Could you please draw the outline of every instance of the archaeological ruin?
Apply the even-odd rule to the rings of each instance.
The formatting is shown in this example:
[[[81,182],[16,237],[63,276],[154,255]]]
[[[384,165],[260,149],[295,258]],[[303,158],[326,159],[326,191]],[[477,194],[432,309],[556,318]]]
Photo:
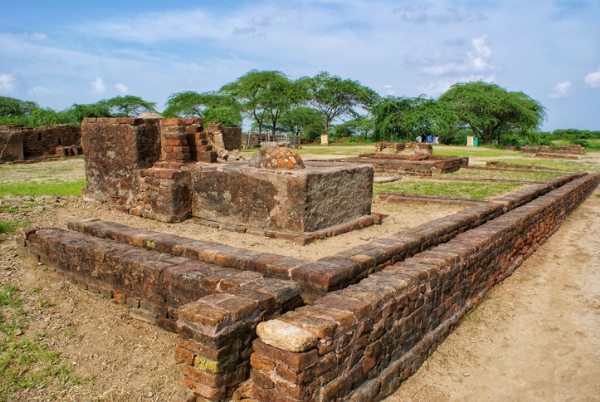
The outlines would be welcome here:
[[[407,378],[413,374],[492,287],[508,276],[558,229],[563,220],[600,184],[600,174],[568,173],[494,199],[473,201],[454,214],[385,236],[312,261],[147,230],[138,230],[121,224],[92,219],[69,222],[67,229],[29,227],[18,230],[17,245],[32,260],[54,268],[57,273],[90,292],[98,292],[129,308],[132,316],[178,334],[174,355],[183,383],[202,401],[224,401],[248,396],[262,402],[337,401],[378,401],[389,395]],[[219,162],[200,119],[87,119],[81,126],[86,156],[86,198],[112,204],[126,213],[174,223],[193,217],[201,224],[215,225],[250,234],[258,233],[287,236],[298,244],[339,231],[358,229],[382,219],[371,211],[374,163],[400,163],[402,154],[382,154],[324,162],[303,161],[292,149],[267,143],[250,161]],[[395,194],[379,194],[381,202],[401,202]],[[448,170],[462,167],[464,160],[446,160]],[[394,165],[395,172],[405,168]]]
[[[56,126],[38,127],[34,128],[11,126],[0,126],[0,163],[12,162],[41,157],[54,155],[65,156],[76,156],[82,154],[80,127],[65,125],[54,125]]]

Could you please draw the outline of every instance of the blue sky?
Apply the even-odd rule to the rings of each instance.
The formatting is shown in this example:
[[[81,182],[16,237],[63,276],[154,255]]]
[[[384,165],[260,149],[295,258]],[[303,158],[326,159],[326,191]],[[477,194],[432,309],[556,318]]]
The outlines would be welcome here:
[[[548,118],[542,129],[572,128],[600,130],[600,0],[553,1],[549,0],[483,0],[373,1],[362,0],[296,1],[292,0],[208,1],[101,0],[95,1],[45,0],[0,0],[0,95],[36,101],[42,106],[61,110],[75,103],[88,103],[118,95],[132,94],[157,103],[160,109],[171,93],[187,90],[203,91],[216,90],[251,69],[283,71],[292,78],[311,76],[322,71],[357,80],[383,95],[437,97],[454,83],[476,80],[493,82],[512,91],[522,91],[541,102],[547,108]]]

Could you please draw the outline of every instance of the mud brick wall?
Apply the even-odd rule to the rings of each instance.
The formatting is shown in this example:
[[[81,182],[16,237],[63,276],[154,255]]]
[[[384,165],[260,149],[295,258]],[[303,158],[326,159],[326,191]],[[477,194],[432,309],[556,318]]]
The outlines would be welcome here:
[[[164,222],[180,222],[188,219],[191,215],[191,189],[192,187],[190,170],[186,170],[169,168],[152,168],[141,170],[138,177],[139,183],[137,188],[139,189],[134,200],[130,202],[129,214],[146,217]]]
[[[0,126],[0,163],[50,155],[54,155],[57,147],[69,147],[81,145],[81,132],[80,127],[64,125],[51,126],[34,128],[5,126]]]
[[[81,127],[64,125],[50,126],[27,129],[23,129],[23,149],[25,158],[42,156],[47,155],[54,155],[57,146],[61,146],[65,147],[81,145]]]
[[[85,118],[81,126],[83,145],[86,153],[85,166],[87,187],[84,191],[84,196],[88,198],[103,202],[110,201],[121,205],[130,204],[138,192],[136,175],[139,170],[151,167],[160,157],[161,149],[159,119],[109,118]]]
[[[20,127],[6,126],[0,126],[0,163],[10,162],[24,159],[23,142],[23,133]]]
[[[571,144],[573,145],[549,146],[523,146],[521,149],[522,152],[531,153],[567,154],[584,155],[585,153],[585,147],[578,144]]]
[[[388,267],[356,284],[316,300],[312,306],[305,306],[259,325],[257,329],[260,339],[254,340],[252,359],[253,397],[260,401],[339,401],[344,400],[377,401],[390,394],[408,377],[413,374],[488,289],[509,275],[555,231],[570,212],[578,206],[600,183],[600,175],[593,174],[572,181],[479,227],[457,235],[450,241]]]
[[[219,123],[214,122],[210,122],[206,128],[205,128],[204,132],[215,145],[219,147],[220,146],[229,151],[242,148],[242,131],[241,127],[226,127]],[[222,144],[216,143],[213,137],[221,135],[222,139]]]
[[[468,165],[468,158],[450,157],[435,155],[421,154],[412,156],[397,154],[362,154],[355,158],[349,158],[325,160],[327,162],[337,162],[369,164],[373,166],[376,172],[385,172],[405,174],[425,176],[431,176],[432,172],[449,173],[459,170],[463,166]]]
[[[373,169],[369,166],[343,166],[316,162],[304,169],[280,171],[252,168],[243,163],[233,163],[216,167],[206,167],[192,172],[193,190],[192,214],[196,217],[233,225],[245,225],[261,229],[295,232],[311,232],[371,213],[372,185]]]

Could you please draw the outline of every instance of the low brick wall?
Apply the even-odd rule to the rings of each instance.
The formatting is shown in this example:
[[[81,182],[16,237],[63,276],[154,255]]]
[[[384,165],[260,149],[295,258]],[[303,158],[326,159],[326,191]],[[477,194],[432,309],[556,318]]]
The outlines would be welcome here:
[[[383,172],[414,175],[425,176],[431,176],[432,172],[449,173],[457,171],[468,164],[468,158],[445,156],[426,154],[407,155],[397,154],[376,154],[362,154],[358,157],[352,158],[335,159],[325,160],[328,162],[336,162],[369,164],[373,166],[376,172]]]
[[[585,147],[578,144],[571,144],[573,145],[549,146],[523,146],[521,149],[522,152],[529,153],[535,153],[558,154],[564,154],[585,155]]]
[[[450,241],[383,269],[356,284],[317,299],[312,306],[305,306],[271,321],[260,324],[257,329],[260,338],[254,341],[254,353],[251,360],[254,398],[261,401],[334,401],[338,400],[377,401],[390,394],[408,377],[414,373],[458,323],[461,317],[476,304],[489,288],[509,275],[554,232],[570,212],[580,204],[600,183],[600,175],[594,174],[573,181],[472,230],[459,234]],[[290,334],[284,342],[283,333]]]

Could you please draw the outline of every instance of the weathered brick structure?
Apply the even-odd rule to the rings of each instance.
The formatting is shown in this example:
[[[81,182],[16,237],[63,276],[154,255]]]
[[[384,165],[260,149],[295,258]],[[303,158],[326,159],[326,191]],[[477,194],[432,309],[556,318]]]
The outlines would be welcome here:
[[[39,127],[33,128],[9,126],[0,126],[0,163],[16,161],[26,159],[52,155],[58,154],[64,156],[73,155],[73,152],[68,152],[69,148],[75,147],[75,154],[81,154],[81,134],[80,127],[65,125],[57,125],[55,126]],[[66,155],[63,149],[67,149]]]
[[[209,164],[196,162],[215,162],[216,155],[207,139],[212,130],[228,131],[219,125],[209,125],[210,129],[203,130],[201,119],[84,119],[82,125],[83,141],[87,149],[86,166],[87,187],[84,192],[85,198],[115,204],[128,213],[167,222],[177,222],[194,217],[224,225],[238,225],[235,229],[244,232],[249,228],[279,232],[276,237],[289,237],[291,241],[302,235],[299,244],[305,244],[313,239],[313,233],[347,223],[353,228],[364,227],[377,221],[371,216],[373,169],[367,165],[352,165],[324,163],[312,163],[305,167],[300,157],[288,148],[266,148],[260,151],[266,154],[275,150],[266,163],[252,167],[245,162],[217,163]]]
[[[375,148],[375,152],[379,153],[387,149],[393,150],[395,154],[401,153],[406,154],[433,154],[433,149],[432,144],[428,143],[419,143],[415,142],[403,143],[394,143],[387,141],[384,141],[376,143]]]
[[[375,172],[425,176],[430,176],[434,173],[449,173],[457,171],[461,168],[468,165],[468,158],[436,155],[424,153],[413,154],[409,155],[400,153],[392,154],[375,153],[373,154],[361,154],[357,157],[351,158],[333,159],[325,160],[328,162],[335,162],[369,164],[375,169]]]
[[[271,254],[263,254],[210,242],[193,240],[156,232],[135,230],[119,224],[91,220],[69,223],[69,231],[53,229],[19,229],[17,243],[35,260],[54,267],[63,275],[88,290],[102,293],[128,306],[134,316],[178,333],[175,356],[185,384],[203,400],[226,400],[248,375],[252,379],[253,397],[260,401],[282,401],[379,400],[392,392],[404,379],[413,373],[490,287],[515,270],[600,183],[600,175],[579,173],[563,176],[463,210],[458,213],[312,262]]]
[[[585,155],[585,149],[582,145],[576,144],[568,144],[570,145],[550,146],[522,146],[521,151],[526,153],[547,154],[562,154],[581,155]]]

